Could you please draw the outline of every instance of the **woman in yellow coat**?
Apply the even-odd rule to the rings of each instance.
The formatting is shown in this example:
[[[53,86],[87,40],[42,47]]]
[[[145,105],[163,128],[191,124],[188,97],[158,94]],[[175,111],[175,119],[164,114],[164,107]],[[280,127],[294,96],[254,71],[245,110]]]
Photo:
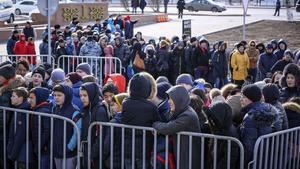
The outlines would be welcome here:
[[[249,59],[247,53],[245,52],[245,48],[243,44],[241,43],[240,42],[237,46],[237,48],[236,52],[233,53],[231,60],[231,66],[233,70],[233,76],[232,74],[233,83],[238,84],[236,85],[242,86],[244,82],[244,81],[248,75],[249,63]]]

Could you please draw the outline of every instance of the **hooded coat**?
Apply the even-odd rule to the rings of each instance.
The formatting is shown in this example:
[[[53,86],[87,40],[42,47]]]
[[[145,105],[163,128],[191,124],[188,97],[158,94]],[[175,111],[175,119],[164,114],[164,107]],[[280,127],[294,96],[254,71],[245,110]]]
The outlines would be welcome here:
[[[86,90],[89,98],[90,104],[89,106],[85,107],[81,110],[82,118],[82,123],[81,138],[82,142],[87,140],[89,126],[94,122],[108,122],[109,120],[108,114],[106,111],[105,107],[100,100],[100,91],[98,86],[96,83],[88,82],[90,83],[85,83],[80,87],[84,90]],[[96,128],[97,127],[93,127],[91,141],[92,139],[92,147],[93,149],[92,154],[92,158],[96,158],[99,154],[98,152],[99,148],[99,141],[96,140],[98,140],[99,132]],[[85,147],[86,152],[84,152],[87,156],[87,147]],[[105,137],[105,132],[103,132],[103,137]]]
[[[119,45],[115,45],[114,48],[114,56],[120,59],[122,63],[122,67],[127,67],[129,62],[129,57],[130,51],[128,46],[124,43],[122,38],[121,37],[117,37],[114,39],[118,39],[120,42],[120,44]]]
[[[284,103],[283,106],[286,112],[289,125],[289,128],[299,127],[300,125],[300,105],[296,103],[290,102],[286,102],[288,103]]]
[[[192,61],[192,66],[194,69],[200,66],[208,67],[209,65],[209,60],[211,59],[210,52],[209,50],[198,47],[199,48],[195,48],[194,52],[193,50]],[[209,42],[204,38],[202,38],[199,42],[199,44],[203,43],[207,43],[208,49],[209,49]]]
[[[14,54],[17,55],[23,55],[27,54],[27,46],[26,48],[27,44],[26,41],[21,40],[23,36],[24,38],[25,36],[24,34],[20,34],[19,37],[19,41],[17,41],[14,47]]]
[[[26,149],[26,125],[27,127],[26,118],[26,114],[24,113],[18,113],[13,115],[12,120],[10,124],[10,128],[9,135],[7,143],[7,152],[8,158],[14,161],[22,162],[26,162],[26,156],[27,158]],[[28,155],[29,163],[31,163],[33,159],[32,143],[33,142],[29,140],[28,145],[29,149],[28,150]],[[30,106],[28,102],[24,101],[22,104],[14,108],[25,110],[29,110]],[[14,123],[17,122],[17,124]],[[16,124],[16,129],[15,127]]]
[[[245,114],[244,118],[240,127],[240,139],[244,147],[245,153],[245,165],[246,167],[251,160],[252,160],[253,156],[254,147],[257,139],[261,136],[267,134],[269,134],[273,132],[272,124],[274,124],[275,119],[275,115],[272,111],[273,106],[270,106],[272,105],[261,102],[254,102],[242,108],[241,112]]]
[[[174,143],[173,145],[174,149],[174,154],[177,154],[178,151],[180,151],[180,164],[179,169],[185,169],[189,168],[189,151],[186,147],[189,145],[189,141],[188,136],[180,136],[180,145],[181,149],[177,150],[177,132],[187,131],[185,132],[194,132],[198,133],[201,132],[198,116],[194,110],[189,106],[190,102],[190,98],[187,90],[182,86],[175,86],[167,91],[169,98],[173,100],[175,106],[175,110],[172,115],[169,122],[165,123],[163,122],[156,122],[152,125],[160,134],[167,135],[172,135]],[[199,140],[194,137],[192,144],[192,168],[200,168],[200,160],[201,153],[200,148],[200,144]]]
[[[232,121],[232,110],[230,106],[226,103],[222,102],[220,102],[213,105],[208,112],[208,119],[213,122],[211,126],[213,134],[238,138],[238,134],[237,130],[233,124]],[[227,167],[227,155],[228,145],[227,141],[221,141],[223,140],[217,142],[217,168],[220,169],[226,169]],[[230,151],[231,149],[230,164],[231,168],[237,168],[238,161],[239,157],[239,149],[237,145],[235,144],[231,144]],[[212,143],[210,150],[212,150],[210,154],[211,156],[214,152],[213,151],[213,145]]]
[[[278,46],[276,51],[274,51],[275,56],[276,54],[277,60],[281,60],[284,56],[284,53],[287,48],[287,43],[282,39],[281,38],[278,42],[277,46]],[[284,44],[285,46],[285,48],[283,50],[279,48],[280,44]]]
[[[151,85],[149,80],[145,76],[138,74],[134,75],[129,83],[129,97],[123,101],[123,106],[121,122],[122,124],[140,126],[151,127],[154,122],[158,120],[158,112],[157,108],[153,103],[148,100],[151,92]],[[143,149],[143,135],[140,129],[139,131],[136,131],[135,144],[135,158],[142,159]],[[127,131],[125,137],[125,159],[131,159],[132,147],[132,137],[131,131]],[[146,142],[146,158],[149,159],[150,152],[152,148],[152,138],[153,136],[149,133],[147,133],[146,136],[147,137]]]
[[[224,51],[221,51],[220,49],[222,45],[226,45],[227,47],[226,43],[222,43],[219,45],[219,49],[213,53],[212,58],[213,71],[213,75],[214,79],[217,78],[226,78],[228,74],[228,61],[226,55],[226,47]]]
[[[19,38],[16,38],[14,34],[8,39],[6,48],[7,50],[7,54],[10,55],[14,55],[14,48],[16,43],[18,39]]]
[[[38,150],[41,149],[41,154],[43,155],[47,155],[51,152],[49,151],[50,135],[50,118],[48,117],[42,116],[41,119],[41,125],[40,123],[41,129],[41,139],[40,143],[41,147],[38,147],[38,140],[39,136],[38,132],[39,128],[39,117],[36,115],[31,115],[30,121],[31,120],[30,128],[33,145],[34,152],[37,156]],[[50,92],[49,90],[45,88],[44,88],[39,87],[35,88],[34,93],[36,97],[36,105],[32,110],[36,112],[39,112],[45,114],[51,114],[52,111],[51,104],[47,102]]]
[[[176,80],[177,76],[178,76],[183,73],[186,73],[186,69],[187,65],[185,61],[185,51],[183,42],[179,42],[177,46],[175,47],[170,56],[170,76],[172,76],[173,74],[172,82],[173,84]],[[179,46],[182,46],[182,49],[179,49]]]
[[[248,75],[248,70],[250,66],[249,59],[249,58],[246,52],[245,51],[242,55],[237,49],[236,52],[234,52],[231,58],[231,66],[233,70],[233,74],[232,79],[237,80],[245,80]]]
[[[80,93],[79,95],[80,91],[80,88],[83,83],[82,81],[78,81],[77,83],[73,84],[72,88],[73,96],[72,103],[78,107],[80,111],[83,107],[83,104],[81,100],[80,99]]]
[[[66,145],[66,158],[76,157],[77,152],[75,151],[77,147],[77,138],[76,131],[70,123],[66,123],[66,133],[64,133],[64,125],[64,121],[59,119],[54,119],[54,127],[53,132],[55,135],[55,139],[53,139],[53,154],[55,158],[59,158],[62,159],[64,155],[64,145]],[[81,120],[78,120],[79,119],[81,119],[78,108],[73,105],[72,102],[73,97],[72,88],[68,86],[64,85],[59,85],[62,87],[65,98],[63,106],[61,107],[57,105],[54,107],[53,114],[54,114],[73,120],[73,118],[77,116],[77,118],[78,116],[77,121],[74,121],[80,130],[81,126]],[[66,135],[66,142],[64,142],[64,134]]]
[[[259,50],[254,47],[251,47],[250,44],[252,43],[256,44],[255,43],[253,40],[249,42],[249,44],[250,48],[246,49],[246,51],[245,51],[247,54],[249,58],[250,65],[248,66],[251,68],[257,68],[257,63],[259,58],[260,52],[259,54]]]
[[[113,51],[114,51],[112,46],[108,45],[108,46],[104,48],[105,58],[106,58],[105,60],[105,64],[104,73],[105,75],[109,75],[113,73],[115,73],[115,67],[113,58],[114,56],[112,55],[114,55]]]

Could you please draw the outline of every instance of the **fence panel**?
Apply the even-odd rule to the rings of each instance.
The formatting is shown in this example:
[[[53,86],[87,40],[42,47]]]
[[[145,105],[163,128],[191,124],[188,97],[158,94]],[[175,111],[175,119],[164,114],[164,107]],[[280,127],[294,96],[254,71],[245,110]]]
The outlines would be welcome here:
[[[70,163],[77,165],[77,169],[80,169],[80,155],[81,150],[80,145],[80,131],[74,122],[70,119],[54,114],[48,114],[41,112],[36,112],[18,109],[4,107],[0,107],[0,120],[2,123],[0,126],[1,130],[0,139],[1,154],[0,159],[0,168],[24,168],[28,169],[33,168],[55,168],[54,165],[58,168],[65,169],[70,167]],[[62,130],[63,129],[61,145],[54,142],[60,138],[56,136],[60,133],[53,133]],[[70,140],[67,140],[67,135],[71,135],[74,139],[72,152],[69,148]],[[57,123],[63,124],[63,128],[56,129]],[[67,125],[72,130],[72,134],[67,131]],[[58,151],[57,147],[63,147]],[[63,154],[58,155],[61,150]],[[39,125],[37,127],[33,124]],[[13,140],[18,138],[20,140]]]
[[[139,168],[144,169],[149,167],[154,168],[178,169],[183,168],[202,168],[220,168],[220,167],[229,169],[237,168],[244,169],[244,150],[240,141],[235,138],[223,136],[186,132],[181,132],[176,135],[159,135],[155,129],[146,127],[133,126],[113,123],[95,122],[90,125],[88,135],[88,160],[87,164],[89,169],[96,168]],[[213,151],[209,151],[212,147]],[[233,159],[235,154],[235,160]]]
[[[282,131],[261,136],[257,140],[254,149],[253,160],[248,166],[249,169],[280,169],[284,168],[293,169],[299,169],[300,157],[300,127],[294,128]]]
[[[121,74],[123,69],[122,67],[122,63],[120,59],[116,57],[107,57],[87,56],[79,56],[63,55],[59,57],[57,66],[62,69],[67,73],[76,71],[76,67],[81,63],[87,63],[91,66],[91,70],[93,74],[99,81],[99,82],[101,86],[106,75],[109,75],[115,73],[119,73]]]
[[[32,69],[37,65],[38,65],[42,64],[46,62],[52,65],[53,68],[54,66],[54,57],[52,56],[50,56],[49,61],[51,62],[48,62],[48,55],[0,55],[0,61],[3,62],[9,60],[13,62],[15,62],[19,60],[24,60],[28,61],[29,65],[30,65],[30,69]]]

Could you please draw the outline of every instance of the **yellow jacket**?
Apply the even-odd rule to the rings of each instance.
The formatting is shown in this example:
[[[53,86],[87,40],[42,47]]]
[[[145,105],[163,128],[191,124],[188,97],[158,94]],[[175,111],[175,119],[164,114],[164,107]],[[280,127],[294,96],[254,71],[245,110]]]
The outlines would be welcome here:
[[[242,54],[238,51],[237,51],[233,53],[231,60],[231,66],[233,70],[233,74],[232,76],[233,80],[245,80],[248,74],[249,64],[249,60],[248,56],[246,52],[243,53],[245,54]]]

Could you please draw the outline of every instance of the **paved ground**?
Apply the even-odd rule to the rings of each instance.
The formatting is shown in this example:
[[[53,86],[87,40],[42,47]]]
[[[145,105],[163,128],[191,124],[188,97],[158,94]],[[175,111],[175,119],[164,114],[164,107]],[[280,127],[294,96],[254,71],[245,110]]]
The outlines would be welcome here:
[[[202,12],[189,12],[185,11],[184,19],[192,19],[192,35],[197,36],[214,32],[226,29],[233,27],[242,25],[243,21],[242,19],[243,9],[234,7],[236,8],[228,8],[228,10],[222,13]],[[135,32],[141,31],[146,39],[152,38],[156,38],[156,39],[160,36],[165,36],[170,38],[175,35],[181,36],[182,32],[182,20],[177,19],[176,12],[176,8],[172,7],[174,8],[169,9],[170,15],[169,14],[170,22],[160,23],[135,28]],[[284,9],[281,10],[281,16],[277,17],[273,16],[274,9],[270,8],[249,8],[248,11],[249,16],[246,17],[246,23],[252,23],[257,21],[266,19],[271,20],[286,20],[286,10]],[[124,13],[124,10],[121,8],[110,8],[110,13]],[[6,54],[6,44],[0,44],[0,54]],[[293,9],[294,13],[294,20],[300,20],[300,13],[296,13]],[[40,41],[36,41],[36,48],[38,48]],[[146,12],[151,12],[151,9],[148,8]],[[274,27],[274,29],[280,29],[275,27]],[[235,36],[233,35],[227,35],[230,36]]]

